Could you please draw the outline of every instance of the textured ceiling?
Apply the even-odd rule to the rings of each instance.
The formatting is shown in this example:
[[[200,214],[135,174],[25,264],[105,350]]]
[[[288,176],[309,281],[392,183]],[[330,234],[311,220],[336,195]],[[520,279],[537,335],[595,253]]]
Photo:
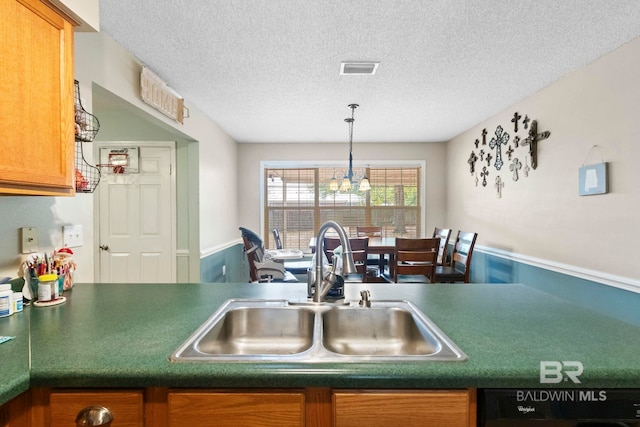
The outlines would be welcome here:
[[[354,142],[423,142],[448,140],[597,58],[640,35],[640,1],[636,0],[413,0],[198,0],[100,0],[100,27],[166,81],[190,104],[198,106],[238,142],[345,142],[348,138],[348,128],[343,119],[350,116],[349,103],[361,104],[355,113]],[[378,72],[373,76],[339,76],[340,62],[345,61],[380,61]]]

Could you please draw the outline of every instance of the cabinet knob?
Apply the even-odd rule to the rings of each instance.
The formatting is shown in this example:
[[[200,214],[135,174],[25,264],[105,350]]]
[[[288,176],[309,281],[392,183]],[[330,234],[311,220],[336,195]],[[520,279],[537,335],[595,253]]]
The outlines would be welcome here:
[[[109,427],[114,418],[110,410],[101,406],[88,406],[79,412],[76,418],[76,427],[93,427],[98,426]]]

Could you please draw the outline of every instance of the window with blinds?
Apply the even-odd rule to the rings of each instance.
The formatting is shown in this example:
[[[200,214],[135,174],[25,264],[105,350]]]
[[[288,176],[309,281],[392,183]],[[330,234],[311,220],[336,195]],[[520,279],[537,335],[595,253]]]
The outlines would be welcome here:
[[[364,171],[370,180],[371,190],[366,192],[357,190],[357,186],[349,192],[331,191],[330,184],[333,176],[340,182],[343,177],[335,176],[335,168],[265,168],[264,208],[265,228],[263,233],[266,248],[276,248],[273,239],[272,230],[278,228],[284,248],[298,249],[309,252],[309,242],[316,234],[322,223],[328,220],[335,220],[353,237],[356,233],[356,226],[380,226],[384,237],[421,237],[421,167],[413,167],[369,167]]]

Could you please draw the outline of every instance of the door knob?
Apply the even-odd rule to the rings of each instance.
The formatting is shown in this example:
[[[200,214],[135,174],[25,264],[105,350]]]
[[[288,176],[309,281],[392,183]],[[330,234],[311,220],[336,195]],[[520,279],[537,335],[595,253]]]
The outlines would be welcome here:
[[[108,251],[109,250],[109,246],[107,245],[100,245],[99,248],[104,251]]]

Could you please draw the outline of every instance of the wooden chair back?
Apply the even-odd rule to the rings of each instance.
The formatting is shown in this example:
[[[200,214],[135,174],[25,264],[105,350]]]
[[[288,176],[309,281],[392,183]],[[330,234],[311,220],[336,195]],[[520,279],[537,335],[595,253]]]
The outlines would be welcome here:
[[[449,229],[443,229],[436,227],[434,230],[433,235],[434,239],[436,237],[440,238],[439,251],[438,249],[437,265],[447,265],[448,263],[447,257],[448,253],[448,243],[453,230]]]
[[[440,244],[440,238],[396,238],[395,258],[394,269],[394,282],[398,282],[398,275],[419,275],[426,276],[431,283],[435,283],[435,269],[437,262],[438,251]]]
[[[359,238],[350,238],[349,243],[351,247],[353,259],[358,273],[362,275],[362,281],[366,283],[366,274],[368,251],[368,245],[369,237],[361,237]],[[325,254],[331,263],[334,251],[337,247],[341,245],[339,238],[325,237],[324,240],[324,250]]]
[[[382,238],[382,226],[356,226],[356,233],[357,237]],[[375,255],[369,255],[368,258],[367,264],[372,265],[377,265],[378,272],[375,274],[381,274],[384,272],[386,261],[384,255]]]
[[[332,262],[333,253],[335,249],[341,245],[340,239],[339,238],[331,237],[324,237],[323,246],[323,250],[325,255],[330,263]]]
[[[450,266],[439,266],[436,270],[436,280],[439,282],[462,282],[469,283],[470,279],[470,268],[473,251],[477,237],[477,233],[471,232],[459,231],[457,235],[452,254]]]
[[[451,266],[457,269],[462,267],[464,270],[464,282],[469,283],[470,267],[473,251],[477,237],[477,233],[471,232],[459,231],[456,240],[452,255]]]

